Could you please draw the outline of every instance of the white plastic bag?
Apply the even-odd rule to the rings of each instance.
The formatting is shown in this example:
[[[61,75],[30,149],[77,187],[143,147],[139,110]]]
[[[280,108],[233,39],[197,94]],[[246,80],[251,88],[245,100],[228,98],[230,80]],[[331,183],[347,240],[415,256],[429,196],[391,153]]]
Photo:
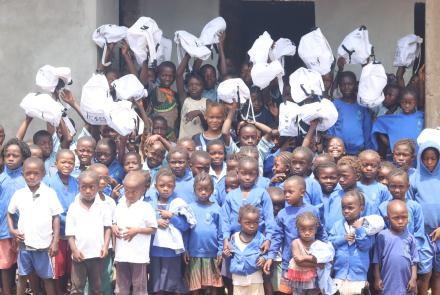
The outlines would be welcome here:
[[[380,105],[384,99],[384,95],[383,90],[387,83],[387,76],[384,68],[382,64],[378,63],[369,63],[363,67],[359,81],[358,91],[357,96],[357,100],[360,105],[370,108],[373,108]]]
[[[322,78],[319,72],[301,67],[291,74],[289,78],[289,82],[291,89],[291,97],[296,103],[300,103],[308,97],[313,94],[320,96],[324,90],[324,86]]]
[[[172,48],[172,42],[170,39],[163,37],[162,36],[157,52],[157,63],[158,65],[163,62],[165,61],[169,61],[171,60]]]
[[[148,96],[148,92],[147,91],[139,80],[136,76],[132,74],[128,74],[118,79],[113,81],[111,85],[115,89],[116,95],[117,100],[138,100]]]
[[[61,104],[53,99],[49,94],[37,93],[28,93],[23,99],[20,104],[20,106],[25,112],[29,116],[33,118],[38,118],[49,123],[55,127],[58,127],[63,114],[64,108]]]
[[[201,42],[198,38],[191,34],[185,31],[176,31],[174,40],[177,46],[177,52],[179,65],[186,51],[190,56],[203,60],[207,60],[211,55],[211,51],[204,45]]]
[[[402,66],[407,67],[411,66],[415,60],[421,53],[421,45],[423,42],[422,38],[414,34],[409,34],[398,40],[394,59],[393,64],[396,67]]]
[[[67,67],[54,67],[50,65],[45,65],[39,69],[36,75],[36,86],[43,90],[43,91],[53,93],[55,89],[58,84],[60,79],[67,85],[72,83],[71,74],[71,69]]]
[[[216,17],[206,24],[203,29],[200,35],[199,39],[201,43],[202,44],[206,46],[219,43],[219,38],[220,34],[226,30],[226,23],[223,17]]]
[[[365,26],[361,26],[355,30],[347,35],[342,42],[338,48],[338,55],[344,57],[347,63],[352,64],[366,64],[369,58],[372,54],[372,46],[369,41],[369,37],[367,28]]]
[[[273,79],[278,78],[279,83],[281,83],[280,88],[282,94],[283,84],[282,77],[284,74],[284,68],[278,60],[276,60],[269,63],[258,63],[254,65],[251,70],[251,75],[253,84],[257,86],[261,89],[268,87],[270,83]]]
[[[142,64],[147,58],[149,55],[149,64],[152,65],[157,59],[157,46],[160,42],[162,37],[162,32],[155,21],[151,18],[142,16],[127,30],[127,41],[131,49],[135,55],[138,64]]]
[[[126,38],[127,34],[127,27],[123,26],[119,26],[112,24],[105,24],[96,29],[93,33],[92,37],[93,41],[101,48],[105,48],[104,49],[101,62],[104,66],[109,66],[112,62],[105,62],[105,58],[107,49],[107,43],[116,43]]]
[[[307,68],[314,70],[318,72],[322,75],[328,74],[331,70],[332,63],[334,62],[334,58],[331,47],[319,28],[316,29],[305,35],[301,39],[299,43],[298,50],[298,54],[303,61]]]
[[[422,130],[422,131],[417,138],[417,142],[418,146],[420,146],[426,142],[431,141],[432,141],[440,145],[440,131],[439,127],[438,127],[434,129],[432,128],[426,128]]]
[[[325,131],[331,128],[336,122],[338,118],[338,112],[335,106],[329,99],[323,99],[319,102],[315,102],[310,104],[306,104],[300,107],[301,111],[300,119],[309,125],[311,121],[319,118],[319,122],[317,126],[317,131]]]
[[[136,129],[137,115],[132,106],[132,102],[126,100],[122,100],[124,101],[112,102],[105,107],[104,112],[105,116],[108,126],[113,129],[121,135],[124,136],[128,135]]]
[[[217,95],[218,99],[223,101],[227,103],[232,103],[234,99],[238,103],[238,96],[240,96],[240,103],[242,104],[250,99],[250,91],[248,87],[241,78],[232,78],[234,79],[229,79],[222,82],[218,85],[217,91]]]
[[[254,65],[260,63],[267,63],[268,61],[269,52],[273,44],[273,41],[269,33],[265,31],[265,32],[256,39],[248,53],[250,60]]]
[[[285,38],[280,38],[274,43],[273,47],[270,48],[269,53],[270,60],[272,61],[279,60],[281,64],[284,68],[284,56],[294,56],[296,52],[296,47],[293,42],[289,39]]]
[[[278,129],[281,136],[287,136],[294,137],[298,136],[298,127],[297,122],[298,116],[300,112],[300,108],[295,102],[287,101],[280,104],[279,109],[279,125]]]
[[[105,107],[112,103],[113,103],[110,93],[107,78],[102,74],[93,74],[83,87],[82,92],[80,106],[81,113],[86,121],[90,124],[95,125],[105,125],[107,124],[104,112]]]

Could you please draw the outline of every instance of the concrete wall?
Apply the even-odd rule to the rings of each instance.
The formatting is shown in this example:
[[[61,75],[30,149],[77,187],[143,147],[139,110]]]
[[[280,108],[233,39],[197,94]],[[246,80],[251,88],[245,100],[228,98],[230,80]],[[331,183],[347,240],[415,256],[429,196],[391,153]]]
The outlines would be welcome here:
[[[73,84],[71,88],[79,100],[81,93],[81,87],[87,80],[96,68],[97,54],[96,46],[91,39],[91,34],[98,25],[109,22],[118,23],[118,0],[91,0],[57,1],[46,0],[34,1],[29,0],[19,1],[12,1],[0,0],[0,39],[2,43],[0,51],[0,63],[2,67],[2,73],[0,83],[1,94],[0,99],[0,123],[5,126],[7,139],[13,137],[21,120],[24,119],[24,113],[19,106],[20,101],[28,92],[35,91],[35,76],[38,69],[45,64],[56,66],[66,66],[72,69]],[[25,138],[30,139],[34,131],[46,127],[42,121],[34,120]],[[76,117],[75,121],[81,126],[81,122]]]

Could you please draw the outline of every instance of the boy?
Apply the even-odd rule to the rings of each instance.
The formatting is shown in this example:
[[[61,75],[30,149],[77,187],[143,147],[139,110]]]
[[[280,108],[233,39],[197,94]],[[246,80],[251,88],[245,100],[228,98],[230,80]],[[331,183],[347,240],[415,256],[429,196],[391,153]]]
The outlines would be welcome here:
[[[142,295],[147,294],[147,266],[150,261],[149,250],[151,235],[155,233],[157,228],[157,223],[154,211],[150,204],[142,200],[145,189],[144,181],[145,177],[141,171],[134,171],[128,173],[123,181],[125,190],[124,198],[119,203],[116,208],[115,217],[113,225],[113,232],[116,237],[115,257],[116,267],[116,294],[130,294],[130,287],[133,288],[132,295]]]
[[[43,279],[46,292],[49,295],[56,295],[54,280],[53,279],[54,275],[52,268],[51,257],[57,256],[60,225],[59,214],[63,213],[63,209],[58,199],[55,191],[44,184],[41,181],[45,174],[44,164],[42,159],[32,157],[25,160],[23,166],[23,175],[27,187],[17,190],[12,197],[8,207],[8,226],[11,233],[19,243],[18,268],[19,279],[17,289],[17,295],[24,295],[26,286],[25,277],[30,275],[35,271],[38,276]],[[14,214],[19,213],[17,229],[14,225]]]
[[[145,145],[144,150],[145,160],[142,166],[142,170],[149,171],[151,178],[151,185],[154,186],[157,173],[162,166],[162,164],[165,158],[166,150],[164,145],[160,141],[156,141],[149,145]]]
[[[72,203],[67,214],[66,223],[66,233],[72,253],[72,270],[71,281],[72,285],[71,294],[83,294],[87,278],[90,286],[90,292],[93,294],[103,294],[101,282],[102,260],[107,256],[111,232],[111,217],[110,212],[106,204],[96,199],[99,188],[99,179],[96,173],[89,171],[83,171],[78,178],[80,192],[77,199]]]
[[[48,131],[44,130],[38,130],[33,136],[33,143],[41,147],[41,148],[43,152],[43,158],[45,166],[45,170],[48,175],[51,176],[55,174],[56,172],[55,164],[56,158],[56,151],[54,151],[52,136]]]
[[[71,174],[73,177],[77,178],[81,172],[87,169],[92,163],[95,154],[96,142],[94,138],[90,136],[83,136],[78,139],[75,151],[76,156],[75,159],[75,166]]]

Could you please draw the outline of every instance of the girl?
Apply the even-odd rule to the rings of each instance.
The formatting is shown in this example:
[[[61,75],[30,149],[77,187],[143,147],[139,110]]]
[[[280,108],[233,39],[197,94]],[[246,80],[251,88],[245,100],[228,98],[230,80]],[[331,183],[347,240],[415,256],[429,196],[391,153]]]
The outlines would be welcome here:
[[[177,147],[181,147],[187,150],[189,158],[192,154],[196,149],[195,143],[191,138],[187,137],[183,137],[178,140],[176,145]]]
[[[319,290],[317,290],[317,285],[315,282],[317,275],[316,269],[318,265],[315,256],[311,255],[310,248],[314,241],[319,224],[319,219],[312,212],[304,212],[297,216],[296,221],[296,226],[300,237],[292,241],[291,245],[293,258],[289,262],[287,277],[290,287],[294,294],[319,294]]]
[[[205,125],[204,118],[208,100],[202,97],[204,86],[203,78],[198,73],[190,73],[186,80],[187,92],[185,90],[183,74],[190,58],[189,54],[186,54],[177,70],[177,75],[176,84],[180,100],[184,102],[181,109],[180,127],[179,138],[187,137],[191,137],[195,134],[203,132],[203,126]]]
[[[131,171],[136,171],[141,170],[142,166],[141,162],[141,158],[139,154],[139,153],[133,151],[125,154],[122,162],[125,173],[129,173]]]
[[[0,176],[0,239],[0,265],[3,293],[6,295],[12,295],[11,289],[11,285],[13,274],[11,268],[16,262],[17,255],[12,236],[9,231],[7,223],[7,209],[11,198],[15,191],[26,186],[22,173],[22,165],[25,159],[31,156],[31,154],[27,144],[20,140],[16,139],[11,139],[5,144],[1,155],[5,164],[4,171]]]
[[[403,169],[408,172],[409,176],[413,174],[415,170],[412,166],[413,166],[416,155],[416,143],[411,139],[400,139],[394,144],[393,153],[393,162],[399,167]]]
[[[207,146],[207,151],[211,159],[211,165],[209,174],[213,177],[215,188],[219,185],[221,180],[226,176],[226,169],[227,171],[225,160],[225,149],[224,144],[220,139],[216,139],[209,142]]]
[[[163,168],[157,173],[156,184],[156,193],[151,200],[151,204],[156,213],[158,228],[153,240],[150,253],[151,259],[151,281],[153,293],[163,295],[167,292],[171,292],[175,294],[183,294],[187,292],[183,279],[182,254],[185,250],[182,235],[189,228],[190,224],[194,225],[195,221],[191,210],[185,202],[174,194],[175,182],[175,177],[172,171],[167,168]],[[178,211],[186,214],[177,213],[178,206],[182,208]]]
[[[117,148],[116,144],[114,140],[107,138],[99,140],[96,146],[95,153],[96,161],[107,166],[109,170],[109,174],[118,184],[122,184],[123,179],[125,175],[124,168],[118,160],[116,156],[117,156]]]
[[[383,90],[383,92],[385,96],[385,98],[381,105],[378,106],[373,109],[374,115],[376,118],[380,116],[386,115],[401,114],[402,110],[399,105],[400,90],[401,90],[399,86],[394,84],[387,84]]]
[[[377,181],[388,187],[388,177],[391,172],[395,169],[396,169],[396,165],[395,167],[394,164],[388,161],[382,161],[379,168],[377,176]]]
[[[290,176],[292,168],[291,167],[291,153],[287,152],[281,152],[274,158],[273,171],[274,175],[271,179],[271,183],[270,184],[271,186],[282,187],[285,180],[286,179]]]
[[[223,242],[220,221],[220,207],[216,203],[209,201],[214,189],[213,182],[209,174],[202,171],[195,177],[194,184],[194,191],[198,201],[189,204],[194,213],[197,222],[196,226],[190,229],[189,234],[188,250],[184,256],[185,262],[188,266],[186,269],[185,278],[190,292],[194,295],[199,294],[199,289],[210,289],[210,294],[217,295],[217,287],[222,287],[223,285],[220,269],[222,258]]]
[[[241,148],[239,154],[238,152],[239,158],[244,157],[249,157],[253,158],[258,161],[259,159],[259,155],[258,150],[256,147],[252,146],[246,146]],[[256,186],[259,187],[267,189],[269,187],[270,183],[270,179],[263,177],[259,172],[259,175],[256,182]]]
[[[326,148],[326,153],[330,154],[334,159],[335,163],[336,162],[342,157],[345,155],[345,148],[344,143],[342,139],[338,137],[333,137],[328,140]]]
[[[210,141],[215,140],[220,140],[224,146],[224,141],[222,133],[222,127],[225,120],[226,114],[225,109],[223,105],[219,103],[209,103],[207,106],[205,116],[204,114],[204,119],[207,125],[207,129],[200,133],[195,134],[192,138],[196,145],[196,149],[206,150],[208,145]]]
[[[364,208],[365,200],[363,194],[357,190],[350,190],[343,195],[342,204],[343,219],[336,221],[332,227],[329,234],[329,239],[332,243],[335,249],[334,265],[335,277],[335,281],[341,295],[360,294],[367,284],[367,275],[370,262],[370,250],[374,244],[374,236],[367,236],[365,230],[362,226],[363,220],[360,216]]]

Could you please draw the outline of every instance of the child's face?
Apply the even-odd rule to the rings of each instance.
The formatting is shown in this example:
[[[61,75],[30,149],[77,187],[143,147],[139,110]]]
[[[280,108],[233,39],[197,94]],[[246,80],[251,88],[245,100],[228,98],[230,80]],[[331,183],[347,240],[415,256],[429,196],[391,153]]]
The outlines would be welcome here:
[[[227,160],[227,172],[232,171],[236,171],[238,172],[239,161],[234,159],[230,159],[232,160]]]
[[[211,166],[215,167],[219,167],[222,166],[225,158],[225,151],[223,146],[215,144],[216,145],[212,145],[207,148],[207,152],[209,153],[211,160]]]
[[[23,156],[20,147],[17,145],[11,145],[9,146],[8,146],[4,154],[4,160],[5,164],[9,169],[14,170],[16,169],[22,164],[23,160]]]
[[[157,135],[159,135],[165,138],[166,137],[167,129],[168,129],[167,122],[163,120],[154,120],[152,126],[152,134]]]
[[[157,178],[155,186],[159,194],[160,198],[164,199],[168,199],[170,197],[174,190],[175,186],[175,182],[171,176],[161,175],[163,176],[161,176]]]
[[[109,185],[110,181],[109,173],[107,168],[99,167],[94,167],[94,171],[98,176],[99,179],[98,184],[98,191],[102,191]]]
[[[46,159],[50,156],[53,150],[53,145],[52,138],[51,138],[47,136],[43,136],[34,144],[39,145],[43,152],[43,158]]]
[[[246,126],[242,128],[241,127],[239,136],[240,146],[256,146],[258,142],[258,135],[257,130],[255,127],[251,126]]]
[[[252,236],[255,235],[258,229],[259,215],[255,213],[248,212],[248,213],[243,214],[240,219],[239,222],[241,226],[241,231],[248,235]]]
[[[396,88],[392,87],[388,89],[387,90],[384,94],[385,94],[385,98],[382,104],[387,108],[390,108],[396,106],[397,104],[399,94],[399,90]]]
[[[311,163],[308,160],[305,154],[302,152],[297,151],[292,154],[292,172],[294,175],[305,176],[307,172],[310,168]]]
[[[210,182],[208,181],[202,181],[198,183],[197,183],[195,187],[195,193],[198,199],[201,203],[205,203],[209,202],[209,199],[211,195],[213,192],[213,188]]]
[[[217,80],[216,76],[216,72],[211,68],[207,68],[204,73],[204,76],[203,76],[206,90],[207,89],[213,89],[215,86]]]
[[[75,150],[75,152],[79,160],[81,166],[87,166],[91,165],[91,162],[94,155],[95,146],[94,146],[93,142],[89,141],[80,141],[77,146]]]
[[[284,193],[286,201],[288,205],[295,206],[301,206],[303,203],[303,197],[305,192],[305,188],[297,183],[296,181],[286,181],[284,184]]]
[[[161,87],[170,88],[173,83],[175,79],[175,75],[174,70],[170,67],[161,67],[160,70],[159,75],[159,79]]]
[[[405,205],[403,204],[398,204],[394,203],[390,205],[389,205],[387,209],[387,215],[390,225],[391,229],[395,232],[399,233],[404,232],[408,223],[408,211]]]
[[[279,157],[275,157],[274,162],[273,168],[272,169],[275,175],[276,174],[283,173],[287,175],[288,174],[290,169],[289,168],[287,164]]]
[[[96,194],[98,193],[99,189],[99,183],[95,178],[86,176],[82,178],[79,183],[79,188],[81,199],[82,201],[86,203],[91,204],[94,202]]]
[[[179,143],[178,146],[180,146],[186,149],[189,155],[190,158],[192,154],[195,150],[196,149],[195,144],[192,140],[186,140]]]
[[[130,171],[134,171],[139,170],[141,169],[141,165],[138,159],[135,155],[130,155],[126,157],[125,156],[124,165],[124,169],[127,174]]]
[[[338,176],[337,169],[332,167],[324,167],[326,168],[321,168],[319,172],[318,181],[320,185],[323,192],[327,194],[330,194],[335,188],[339,180]]]
[[[96,160],[100,163],[105,165],[108,166],[111,164],[115,157],[115,156],[111,149],[109,145],[104,144],[100,144],[96,146],[95,155],[96,153]]]
[[[396,199],[404,201],[406,200],[406,192],[407,192],[409,188],[409,184],[407,178],[402,175],[395,175],[389,179],[389,183],[388,187],[390,192],[393,197],[393,199]]]
[[[110,127],[106,125],[103,125],[101,129],[101,134],[102,138],[109,138],[115,140],[117,139],[118,135],[118,134],[115,130]]]
[[[426,168],[431,172],[436,168],[438,161],[438,153],[432,148],[428,148],[424,150],[422,154],[422,161]]]
[[[330,73],[323,75],[322,74],[322,79],[324,84],[324,88],[327,93],[330,89],[333,83],[333,76],[330,71]]]
[[[238,175],[240,186],[244,189],[251,189],[254,185],[258,177],[258,168],[256,164],[251,162],[242,162],[242,164],[238,169]]]
[[[372,180],[376,179],[380,163],[380,161],[373,155],[369,153],[365,154],[363,154],[359,159],[361,168],[362,178],[366,180]]]
[[[211,164],[210,159],[201,158],[197,158],[191,163],[190,164],[191,170],[194,177],[203,171],[207,173],[209,173],[210,165]]]
[[[343,142],[342,142],[338,139],[331,139],[328,144],[327,151],[334,159],[338,159],[344,155],[345,153],[345,148]]]
[[[131,179],[128,180],[124,180],[125,196],[126,199],[129,204],[132,204],[139,200],[144,194],[145,192],[145,185],[143,181],[142,180],[136,181]]]
[[[260,113],[262,110],[263,106],[263,102],[260,96],[256,93],[251,93],[251,99],[253,107],[255,113]]]
[[[58,172],[62,175],[66,176],[70,175],[73,170],[75,162],[75,158],[73,154],[69,153],[63,153],[57,156],[56,165]]]
[[[350,97],[354,95],[355,83],[357,82],[350,77],[345,76],[345,77],[342,78],[339,86],[341,94],[344,96],[342,97]]]
[[[297,228],[299,236],[302,241],[310,242],[315,240],[316,233],[317,229],[317,226],[314,220],[310,219],[304,219],[298,224],[298,228]]]
[[[43,153],[40,147],[35,145],[36,146],[34,146],[30,148],[31,154],[32,157],[36,157],[42,159],[43,161]]]
[[[342,208],[342,213],[346,221],[350,223],[356,221],[360,216],[360,215],[364,208],[361,204],[359,198],[349,195],[343,197],[341,202]]]
[[[44,176],[44,167],[41,165],[36,164],[38,163],[29,163],[23,167],[23,176],[25,181],[27,185],[31,190],[39,186],[39,185],[41,181]]]
[[[195,78],[191,78],[188,82],[188,93],[191,98],[195,98],[196,99],[200,98],[203,90],[203,84],[200,80]]]
[[[225,117],[224,110],[220,107],[210,107],[206,113],[205,114],[205,119],[207,123],[208,127],[211,131],[217,131],[221,130]]]
[[[416,96],[415,98],[412,94],[406,93],[402,98],[400,102],[400,106],[402,110],[403,114],[410,114],[415,112],[416,111],[417,103]]]
[[[239,182],[238,177],[234,177],[228,176],[225,179],[225,189],[226,193],[228,193],[233,190],[239,187]]]
[[[172,170],[176,177],[180,177],[179,178],[184,176],[188,165],[187,159],[184,154],[183,154],[179,152],[174,152],[174,153],[170,155],[169,166],[171,170]]]
[[[388,167],[384,166],[380,168],[379,167],[377,180],[384,185],[387,186],[389,185],[388,178],[388,176],[391,172],[393,170]]]
[[[394,146],[393,155],[393,159],[396,164],[400,167],[405,170],[408,170],[411,166],[412,162],[414,159],[414,155],[411,148],[408,145],[404,144],[399,144],[401,145],[396,145]]]
[[[359,178],[357,173],[353,170],[353,168],[347,165],[342,165],[337,168],[338,175],[339,179],[339,183],[345,192],[346,191],[356,187],[356,183],[358,179]]]
[[[164,159],[165,155],[165,149],[161,143],[160,142],[156,142],[149,146],[145,145],[145,153],[147,161],[148,166],[151,168],[155,168],[161,165]]]

